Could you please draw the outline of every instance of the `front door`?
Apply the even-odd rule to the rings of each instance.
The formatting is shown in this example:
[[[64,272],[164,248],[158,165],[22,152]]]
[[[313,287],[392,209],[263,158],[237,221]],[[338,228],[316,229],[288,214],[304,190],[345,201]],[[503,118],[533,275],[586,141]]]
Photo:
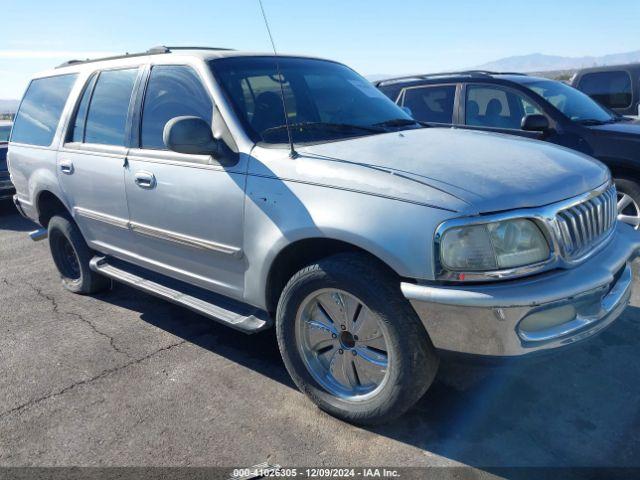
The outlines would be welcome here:
[[[241,299],[245,267],[242,251],[243,210],[245,177],[244,160],[231,167],[224,167],[209,156],[179,154],[166,149],[162,138],[164,127],[170,119],[180,116],[197,116],[212,123],[213,103],[198,74],[192,67],[184,65],[153,65],[150,71],[141,110],[141,120],[138,134],[139,148],[129,150],[125,181],[131,228],[135,237],[135,248],[139,263],[150,269]]]
[[[132,94],[140,73],[139,68],[128,68],[103,71],[95,74],[89,79],[68,130],[63,148],[58,153],[57,163],[58,177],[71,208],[74,217],[89,245],[101,252],[125,255],[130,251],[133,236],[128,227],[128,214],[124,182],[124,167],[127,151],[127,138]]]

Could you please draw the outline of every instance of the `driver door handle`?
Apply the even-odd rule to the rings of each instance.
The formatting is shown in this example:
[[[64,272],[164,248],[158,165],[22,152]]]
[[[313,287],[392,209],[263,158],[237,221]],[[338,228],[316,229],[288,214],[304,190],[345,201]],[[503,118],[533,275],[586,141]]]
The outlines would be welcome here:
[[[72,162],[68,160],[61,160],[59,163],[59,167],[61,172],[67,175],[69,175],[73,174],[74,170],[73,162]]]
[[[146,171],[139,171],[134,174],[134,180],[137,185],[141,188],[146,189],[150,189],[154,188],[156,184],[156,180],[155,176],[151,173]]]

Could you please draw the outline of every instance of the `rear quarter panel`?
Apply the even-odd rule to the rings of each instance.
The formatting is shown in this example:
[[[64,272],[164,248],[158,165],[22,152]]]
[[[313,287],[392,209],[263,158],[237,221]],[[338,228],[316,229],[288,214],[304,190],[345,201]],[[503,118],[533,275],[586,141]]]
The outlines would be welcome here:
[[[59,185],[56,172],[56,159],[57,153],[55,149],[47,147],[41,147],[11,144],[8,155],[9,165],[14,185],[21,204],[26,214],[35,221],[37,217],[36,205],[38,197],[41,192],[46,190],[52,193],[65,203],[64,197]]]

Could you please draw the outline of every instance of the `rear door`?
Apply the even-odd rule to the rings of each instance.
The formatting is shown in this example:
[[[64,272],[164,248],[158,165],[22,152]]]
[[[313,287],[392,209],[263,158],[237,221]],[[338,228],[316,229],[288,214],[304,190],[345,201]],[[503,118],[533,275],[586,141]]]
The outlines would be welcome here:
[[[89,244],[97,250],[123,257],[130,256],[133,236],[128,227],[128,214],[124,182],[124,165],[126,157],[133,93],[140,78],[141,68],[136,67],[105,70],[93,74],[88,81],[77,105],[65,137],[65,143],[57,155],[58,178],[77,222]]]
[[[524,116],[535,114],[544,115],[544,111],[529,97],[515,89],[504,86],[485,83],[479,84],[468,83],[463,86],[462,93],[463,101],[460,102],[460,126],[465,128],[492,131],[531,138],[540,139],[544,137],[544,132],[535,132],[522,130],[521,123]]]
[[[242,296],[245,265],[242,255],[242,232],[246,158],[242,154],[236,165],[223,166],[210,156],[180,154],[166,150],[163,140],[163,131],[167,121],[179,116],[197,116],[212,124],[214,108],[212,98],[203,81],[204,72],[199,71],[197,65],[155,64],[150,69],[143,98],[138,101],[139,120],[136,124],[137,131],[134,135],[137,148],[130,149],[125,176],[125,181],[131,227],[135,236],[135,249],[139,263],[153,270],[238,298]]]

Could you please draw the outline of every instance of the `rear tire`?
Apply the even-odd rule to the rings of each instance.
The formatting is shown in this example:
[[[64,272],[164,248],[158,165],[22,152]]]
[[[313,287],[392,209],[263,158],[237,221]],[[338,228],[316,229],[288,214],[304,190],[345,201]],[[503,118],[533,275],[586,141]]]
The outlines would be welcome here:
[[[79,294],[92,294],[107,289],[110,285],[110,280],[92,271],[88,264],[95,254],[88,246],[75,222],[66,216],[56,215],[49,220],[48,229],[49,244],[53,260],[60,274],[63,286],[71,292]]]
[[[640,228],[640,186],[636,181],[626,178],[615,178],[615,183],[618,194],[618,218],[623,222],[631,225],[636,230]]]
[[[400,290],[400,282],[394,275],[365,255],[351,253],[332,256],[307,267],[295,274],[284,288],[277,308],[276,327],[279,347],[287,369],[298,388],[323,410],[350,423],[361,424],[377,424],[387,422],[401,415],[419,400],[434,380],[439,361],[430,339],[419,318]]]

